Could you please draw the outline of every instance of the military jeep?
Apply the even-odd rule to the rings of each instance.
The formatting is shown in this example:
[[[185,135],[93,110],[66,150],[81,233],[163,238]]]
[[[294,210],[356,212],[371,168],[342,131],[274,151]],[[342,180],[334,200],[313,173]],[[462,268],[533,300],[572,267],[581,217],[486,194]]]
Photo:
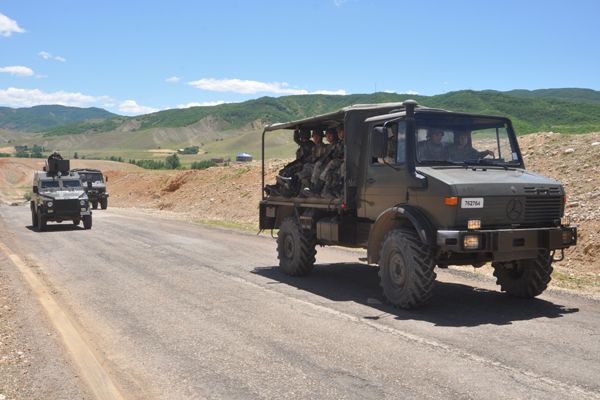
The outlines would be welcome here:
[[[100,170],[96,169],[83,168],[81,169],[73,169],[70,171],[78,173],[83,184],[84,189],[86,192],[93,209],[97,209],[99,204],[102,210],[107,209],[109,195],[106,190],[106,185],[103,174]]]
[[[263,132],[262,200],[259,206],[259,229],[278,229],[277,244],[279,266],[287,275],[300,276],[310,274],[315,262],[316,246],[334,245],[367,249],[367,263],[379,266],[380,285],[386,298],[397,307],[409,309],[421,306],[431,300],[436,268],[446,268],[451,265],[471,265],[477,268],[491,262],[500,290],[517,297],[531,298],[541,294],[551,280],[552,262],[563,260],[563,250],[577,243],[577,229],[564,217],[565,191],[560,182],[526,171],[511,120],[503,117],[460,113],[423,107],[410,100],[400,103],[349,106],[336,112],[295,121],[268,125]],[[338,198],[293,196],[284,197],[265,189],[265,135],[273,131],[323,128],[343,125],[345,132],[342,193]]]
[[[74,226],[79,225],[82,221],[84,229],[92,229],[92,213],[89,207],[89,202],[78,174],[69,170],[70,163],[55,153],[49,157],[44,171],[38,171],[34,173],[32,195],[30,203],[32,222],[32,226],[39,231],[46,230],[47,222],[51,221],[55,222],[72,221]]]

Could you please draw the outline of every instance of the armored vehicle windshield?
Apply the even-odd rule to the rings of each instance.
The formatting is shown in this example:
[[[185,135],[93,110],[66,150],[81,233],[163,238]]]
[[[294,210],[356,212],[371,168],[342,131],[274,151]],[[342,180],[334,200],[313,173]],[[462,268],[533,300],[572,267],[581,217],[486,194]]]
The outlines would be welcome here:
[[[59,186],[59,181],[57,180],[51,180],[53,181],[45,180],[47,181],[41,180],[40,183],[42,189],[53,188],[58,188]]]
[[[103,177],[101,173],[97,172],[79,172],[80,177],[83,183],[84,182],[103,182]]]
[[[62,182],[62,186],[65,188],[81,188],[82,186],[81,182],[78,180],[68,179],[70,180],[63,180]]]

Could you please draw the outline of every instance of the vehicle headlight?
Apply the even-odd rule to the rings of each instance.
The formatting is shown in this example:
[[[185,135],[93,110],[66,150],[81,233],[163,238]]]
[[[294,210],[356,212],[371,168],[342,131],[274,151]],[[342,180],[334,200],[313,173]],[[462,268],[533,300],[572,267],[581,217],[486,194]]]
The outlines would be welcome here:
[[[86,206],[86,200],[80,200],[80,205],[84,206],[85,204]]]
[[[53,201],[48,201],[46,204],[46,206],[50,208],[53,207]]]
[[[480,239],[479,235],[465,235],[464,237],[463,244],[463,248],[466,250],[474,250],[479,248],[480,246]]]

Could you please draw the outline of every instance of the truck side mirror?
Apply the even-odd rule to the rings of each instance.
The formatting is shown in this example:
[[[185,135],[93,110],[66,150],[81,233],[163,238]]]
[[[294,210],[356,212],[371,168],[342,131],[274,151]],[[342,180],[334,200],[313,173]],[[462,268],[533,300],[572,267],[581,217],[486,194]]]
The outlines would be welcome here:
[[[32,192],[36,194],[38,194],[38,186],[33,186]]]
[[[373,158],[382,158],[386,157],[387,153],[387,129],[382,126],[377,126],[372,129],[371,135],[371,154]]]

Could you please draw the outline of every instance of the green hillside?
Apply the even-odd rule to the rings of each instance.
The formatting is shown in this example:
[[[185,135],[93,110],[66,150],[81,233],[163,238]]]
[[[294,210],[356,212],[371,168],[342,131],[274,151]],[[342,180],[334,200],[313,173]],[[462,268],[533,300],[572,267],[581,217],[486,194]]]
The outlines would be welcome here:
[[[537,91],[518,90],[510,92],[486,91],[459,91],[433,96],[419,96],[390,93],[357,94],[344,96],[334,95],[315,95],[287,96],[275,98],[265,97],[240,103],[223,104],[217,106],[167,110],[131,118],[122,117],[99,121],[88,121],[77,124],[58,127],[45,131],[45,135],[50,136],[83,133],[96,133],[112,131],[125,122],[135,120],[135,130],[143,131],[154,128],[177,128],[186,127],[204,121],[216,131],[249,130],[265,123],[282,122],[334,111],[353,104],[366,103],[399,102],[412,97],[422,105],[456,111],[507,116],[512,119],[518,133],[522,134],[540,131],[553,131],[569,133],[579,133],[593,131],[600,131],[600,92],[587,89],[545,89]]]
[[[45,131],[54,127],[68,125],[87,120],[103,120],[118,116],[103,109],[94,107],[88,108],[69,107],[58,105],[42,105],[28,108],[16,108],[0,107],[0,128],[16,131],[38,132]]]

